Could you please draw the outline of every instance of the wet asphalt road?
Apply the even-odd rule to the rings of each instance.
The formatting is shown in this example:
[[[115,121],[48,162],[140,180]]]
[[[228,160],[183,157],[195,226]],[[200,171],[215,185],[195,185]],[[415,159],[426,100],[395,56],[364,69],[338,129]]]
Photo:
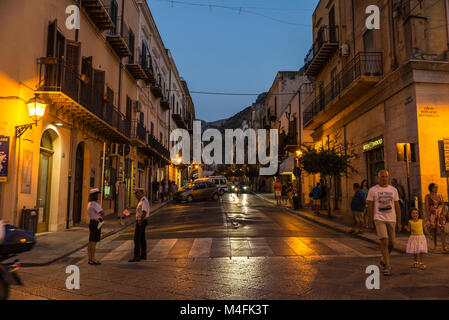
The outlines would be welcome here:
[[[254,195],[242,195],[226,194],[219,202],[210,201],[188,204],[184,203],[168,205],[150,218],[147,234],[148,260],[130,264],[127,260],[132,257],[133,241],[133,226],[106,239],[98,245],[97,257],[102,263],[101,267],[87,265],[86,251],[82,250],[51,266],[21,269],[21,274],[26,286],[13,288],[12,299],[236,299],[241,300],[264,299],[407,299],[414,298],[449,299],[447,257],[429,255],[428,262],[429,269],[425,271],[410,269],[411,257],[396,252],[393,257],[393,277],[387,278],[381,277],[381,290],[368,290],[365,285],[367,266],[377,264],[379,260],[378,246],[354,237],[325,228],[302,219],[281,208],[276,208]],[[81,274],[81,290],[66,290],[65,285],[66,276],[65,269],[69,265],[79,266]]]

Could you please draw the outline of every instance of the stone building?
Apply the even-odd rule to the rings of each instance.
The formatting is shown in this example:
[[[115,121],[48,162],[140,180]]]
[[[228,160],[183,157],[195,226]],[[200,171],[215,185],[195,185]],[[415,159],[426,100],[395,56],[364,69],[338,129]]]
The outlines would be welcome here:
[[[143,1],[96,0],[92,1],[58,0],[24,1],[5,0],[0,2],[0,39],[4,45],[0,53],[0,139],[3,153],[9,156],[1,164],[9,170],[0,172],[0,217],[14,224],[20,224],[23,208],[36,209],[38,216],[38,232],[62,230],[87,221],[87,209],[88,189],[95,187],[102,189],[102,204],[107,215],[116,212],[116,196],[117,182],[123,182],[127,208],[135,207],[134,188],[142,187],[150,194],[152,180],[168,178],[171,161],[169,151],[169,129],[170,89],[168,82],[170,73],[177,73],[173,60],[164,46],[153,20],[147,3]],[[33,97],[47,106],[43,117],[34,123],[29,117],[26,102]],[[76,21],[76,6],[80,9],[79,28],[72,27],[70,22]],[[19,127],[31,123],[28,127]]]
[[[444,165],[444,140],[449,134],[446,124],[449,118],[449,71],[448,54],[449,32],[448,27],[448,1],[395,1],[379,0],[376,5],[380,8],[380,29],[367,29],[365,21],[369,16],[364,12],[373,1],[321,0],[313,15],[313,45],[305,60],[305,75],[314,82],[314,89],[308,103],[303,106],[303,129],[309,133],[315,146],[324,148],[335,146],[355,155],[352,164],[356,170],[337,178],[331,190],[333,207],[347,209],[352,195],[352,184],[367,179],[370,186],[375,184],[378,170],[385,168],[390,171],[390,176],[398,179],[405,189],[409,186],[411,200],[421,203],[431,182],[437,183],[444,198],[448,199],[446,176]],[[407,184],[407,163],[403,161],[404,145],[409,149],[410,180]],[[320,177],[312,177],[308,182],[311,187]]]

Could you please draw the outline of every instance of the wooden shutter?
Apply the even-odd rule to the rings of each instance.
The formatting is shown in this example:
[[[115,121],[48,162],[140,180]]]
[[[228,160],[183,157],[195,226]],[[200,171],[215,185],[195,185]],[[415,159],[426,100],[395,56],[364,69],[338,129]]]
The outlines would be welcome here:
[[[56,48],[57,28],[57,20],[52,21],[54,22],[49,22],[48,34],[47,51],[47,57],[55,57],[56,55]]]
[[[127,95],[126,102],[126,118],[129,120],[131,120],[132,116],[132,101]]]
[[[80,58],[81,50],[81,44],[82,43],[68,40],[66,42],[66,65],[69,69],[75,73],[79,73]]]
[[[94,88],[95,92],[99,93],[103,98],[104,96],[105,78],[105,71],[94,69]]]
[[[92,86],[93,76],[93,70],[92,61],[92,57],[83,57],[82,64],[82,74],[84,77],[83,82],[89,85],[90,86]]]
[[[109,87],[107,87],[107,88],[106,96],[108,101],[112,106],[114,103],[114,91]]]

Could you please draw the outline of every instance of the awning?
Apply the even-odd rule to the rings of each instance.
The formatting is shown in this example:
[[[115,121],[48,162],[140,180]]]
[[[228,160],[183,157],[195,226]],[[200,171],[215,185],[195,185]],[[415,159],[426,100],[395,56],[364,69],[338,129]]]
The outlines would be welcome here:
[[[283,175],[293,174],[295,166],[295,156],[290,156],[280,164],[279,171],[280,174]]]

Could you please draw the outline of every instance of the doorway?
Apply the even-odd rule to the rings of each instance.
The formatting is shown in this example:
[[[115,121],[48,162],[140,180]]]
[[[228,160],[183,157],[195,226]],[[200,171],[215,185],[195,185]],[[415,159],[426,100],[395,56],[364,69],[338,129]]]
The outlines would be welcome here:
[[[384,147],[380,147],[366,152],[367,161],[368,175],[368,183],[370,187],[375,185],[376,183],[377,185],[377,175],[379,171],[385,169],[384,154]]]
[[[81,223],[82,207],[82,197],[83,183],[84,161],[84,143],[80,143],[77,148],[76,155],[75,177],[74,186],[73,221],[74,224],[78,224]]]
[[[51,181],[52,175],[51,173],[53,152],[53,144],[52,139],[49,132],[45,131],[41,138],[40,151],[39,171],[38,184],[38,196],[37,200],[38,216],[38,223],[37,232],[39,233],[48,231],[49,221],[49,211],[51,195]]]

